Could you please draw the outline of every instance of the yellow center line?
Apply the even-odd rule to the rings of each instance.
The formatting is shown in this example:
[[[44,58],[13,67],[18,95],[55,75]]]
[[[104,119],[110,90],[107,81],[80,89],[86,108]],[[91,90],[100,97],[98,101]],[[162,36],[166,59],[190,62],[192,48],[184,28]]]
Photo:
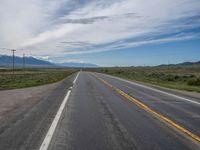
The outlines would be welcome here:
[[[180,131],[182,133],[186,135],[191,138],[191,139],[195,141],[200,142],[200,138],[199,136],[194,134],[180,125],[176,123],[170,119],[159,113],[154,110],[145,104],[129,95],[123,91],[119,89],[116,87],[115,87],[103,79],[96,76],[97,78],[98,79],[109,87],[111,88],[124,97],[133,102],[141,108],[146,111],[152,114],[158,118],[159,119],[167,123],[173,127],[174,127]]]

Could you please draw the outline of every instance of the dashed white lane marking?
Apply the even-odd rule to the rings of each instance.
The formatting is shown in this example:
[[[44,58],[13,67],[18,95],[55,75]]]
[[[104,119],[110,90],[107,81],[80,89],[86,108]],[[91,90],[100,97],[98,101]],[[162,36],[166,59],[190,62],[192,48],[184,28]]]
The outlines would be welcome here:
[[[70,95],[71,91],[72,90],[69,90],[66,95],[56,115],[49,129],[43,142],[41,145],[39,150],[47,150],[48,148],[54,133],[60,118],[63,111]]]
[[[50,127],[46,135],[44,141],[43,139],[43,143],[41,145],[39,150],[47,150],[48,148],[54,133],[60,118],[65,107],[70,95],[72,88],[73,87],[70,87],[60,107]],[[79,71],[76,77],[73,82],[73,84],[75,84],[78,78],[79,74]]]
[[[78,78],[79,74],[79,72],[78,72],[76,77],[73,82],[73,84],[75,84]]]
[[[112,78],[126,82],[131,84],[134,85],[144,88],[151,90],[155,92],[161,93],[169,96],[177,98],[181,100],[189,102],[195,104],[200,105],[200,103],[196,101],[186,98],[173,94],[159,90],[154,88],[150,87],[140,84],[130,81],[116,77],[108,75],[105,76],[107,76],[111,78]]]

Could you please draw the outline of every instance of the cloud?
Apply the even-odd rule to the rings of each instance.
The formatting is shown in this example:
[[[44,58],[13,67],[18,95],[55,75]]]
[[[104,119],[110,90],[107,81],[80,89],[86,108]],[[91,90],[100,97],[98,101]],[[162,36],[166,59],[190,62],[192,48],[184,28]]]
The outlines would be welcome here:
[[[87,0],[28,0],[9,0],[5,1],[1,0],[0,11],[0,47],[19,48],[18,55],[25,51],[28,54],[30,54],[53,57],[61,57],[67,54],[89,53],[129,48],[149,44],[154,44],[164,42],[171,42],[179,40],[186,40],[195,38],[199,38],[199,34],[191,31],[199,28],[200,24],[200,0],[148,0],[150,1],[142,0],[95,0],[91,1]]]
[[[86,63],[84,61],[77,59],[69,59],[63,62],[74,63]]]
[[[63,22],[62,20],[62,23],[71,24],[91,24],[95,22],[101,20],[109,18],[106,16],[99,16],[97,17],[83,18],[84,19],[79,18],[81,19],[71,19],[65,18],[67,19],[62,18]]]
[[[69,46],[79,48],[89,47],[87,48],[96,47],[90,43],[86,42],[78,41],[71,41],[73,42],[67,41],[63,41],[59,43],[63,44],[64,46],[71,47]]]
[[[48,61],[49,61],[49,56],[37,56],[31,55],[31,57],[32,57],[43,60]]]
[[[86,50],[82,48],[81,50],[77,51],[68,51],[68,54],[79,54],[94,53],[107,51],[114,50],[121,50],[129,48],[133,48],[145,45],[159,44],[162,43],[173,42],[187,40],[195,39],[200,38],[200,34],[196,34],[198,35],[190,35],[180,36],[170,37],[155,39],[149,39],[138,41],[120,41],[112,43],[107,44],[101,47],[96,47],[96,49],[95,50],[91,49],[88,49]]]

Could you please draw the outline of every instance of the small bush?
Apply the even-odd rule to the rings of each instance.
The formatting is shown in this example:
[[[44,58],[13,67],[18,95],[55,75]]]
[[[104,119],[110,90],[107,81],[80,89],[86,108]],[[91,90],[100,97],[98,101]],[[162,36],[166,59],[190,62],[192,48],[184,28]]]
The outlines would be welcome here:
[[[163,77],[164,82],[165,81],[175,81],[176,80],[174,75],[171,75],[169,74]]]
[[[107,73],[108,73],[108,69],[105,69],[104,72]]]
[[[123,70],[119,70],[115,73],[119,74],[123,74],[125,72]]]
[[[196,86],[200,86],[200,77],[195,79],[189,80],[187,84],[190,85]]]

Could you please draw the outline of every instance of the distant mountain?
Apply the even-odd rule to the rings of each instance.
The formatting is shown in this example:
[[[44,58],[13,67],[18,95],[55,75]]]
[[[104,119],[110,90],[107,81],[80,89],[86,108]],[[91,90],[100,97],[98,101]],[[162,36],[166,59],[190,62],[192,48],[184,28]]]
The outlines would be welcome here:
[[[49,67],[62,68],[66,67],[79,68],[93,68],[98,67],[97,65],[88,63],[69,62],[57,64],[42,60],[32,57],[25,57],[25,66],[28,67]],[[0,67],[12,67],[13,60],[12,56],[2,55],[0,55]],[[24,58],[15,56],[15,66],[18,67],[22,67],[23,63],[23,59]]]
[[[32,57],[25,57],[25,65],[28,67],[52,67],[56,65],[47,61],[42,60]],[[11,67],[13,62],[13,57],[11,56],[4,55],[0,55],[0,66],[3,67]],[[15,66],[18,67],[22,66],[23,64],[23,59],[24,58],[15,56]]]
[[[85,63],[71,62],[65,62],[67,63],[56,64],[59,66],[64,67],[68,67],[81,68],[93,68],[98,67],[98,65],[89,63]]]
[[[196,61],[198,62],[186,62],[175,64],[168,64],[170,65],[165,64],[159,65],[159,67],[166,66],[189,66],[196,65],[200,65],[200,61]]]
[[[200,61],[196,62],[185,62],[177,64],[178,65],[186,66],[187,65],[200,65]]]

